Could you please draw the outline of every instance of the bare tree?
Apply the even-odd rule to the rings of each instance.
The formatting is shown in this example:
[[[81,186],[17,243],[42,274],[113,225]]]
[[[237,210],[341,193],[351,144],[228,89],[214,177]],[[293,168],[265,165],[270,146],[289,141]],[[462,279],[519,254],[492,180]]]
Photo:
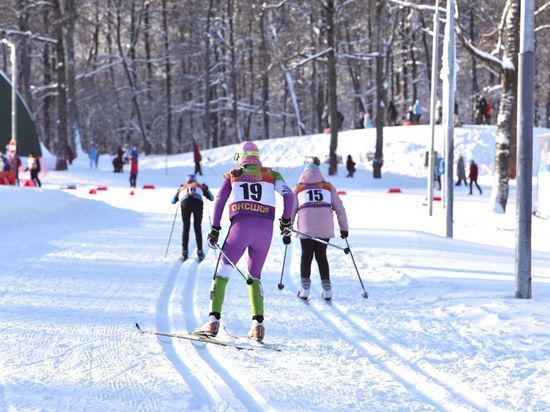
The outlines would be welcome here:
[[[515,177],[516,139],[515,127],[517,100],[517,54],[519,50],[519,28],[520,0],[507,0],[503,9],[498,43],[500,47],[496,50],[499,56],[494,55],[484,52],[475,46],[471,40],[466,37],[460,25],[456,24],[459,37],[464,46],[472,55],[488,64],[501,75],[501,93],[497,123],[495,165],[495,185],[492,196],[494,201],[493,210],[498,213],[504,213],[506,209],[509,191],[509,179]]]

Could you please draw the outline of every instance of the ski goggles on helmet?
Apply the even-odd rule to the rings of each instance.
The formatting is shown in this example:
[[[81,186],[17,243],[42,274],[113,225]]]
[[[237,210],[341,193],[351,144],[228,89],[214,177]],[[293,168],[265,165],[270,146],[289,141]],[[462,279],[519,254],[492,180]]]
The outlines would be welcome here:
[[[249,156],[258,156],[259,158],[259,151],[246,151],[242,152],[236,152],[234,155],[234,160],[238,162],[239,158],[243,158]]]

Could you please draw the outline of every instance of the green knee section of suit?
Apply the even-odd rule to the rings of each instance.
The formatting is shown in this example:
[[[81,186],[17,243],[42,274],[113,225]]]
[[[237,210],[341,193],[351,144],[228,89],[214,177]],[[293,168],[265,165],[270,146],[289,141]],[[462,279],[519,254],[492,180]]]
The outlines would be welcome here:
[[[264,312],[264,303],[263,292],[261,282],[259,279],[253,279],[252,285],[248,285],[248,289],[252,312],[252,316],[256,316],[260,315],[263,316]]]
[[[216,275],[212,283],[210,292],[211,306],[211,312],[221,313],[224,300],[226,287],[228,283],[229,279],[221,277]]]

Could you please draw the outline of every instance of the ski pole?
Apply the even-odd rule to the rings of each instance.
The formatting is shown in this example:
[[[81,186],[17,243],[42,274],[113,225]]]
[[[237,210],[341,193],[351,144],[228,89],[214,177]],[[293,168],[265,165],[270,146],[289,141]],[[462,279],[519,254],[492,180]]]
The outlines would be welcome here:
[[[289,228],[289,230],[303,236],[316,241],[338,249],[344,251],[345,255],[346,254],[350,253],[349,244],[347,248],[343,248],[339,246],[319,238],[311,236],[296,230],[292,228]]]
[[[281,274],[280,279],[280,281],[278,285],[278,289],[280,290],[284,289],[284,286],[286,286],[282,283],[284,272],[286,257],[288,244],[285,244],[285,247],[283,261]]]
[[[208,203],[206,203],[207,214],[208,216],[210,227],[212,226],[212,222],[211,218],[210,211]],[[216,260],[217,258],[218,260],[218,258],[216,250],[214,250]]]
[[[245,280],[248,285],[251,285],[253,282],[252,278],[250,277],[247,278],[244,274],[227,256],[219,246],[217,243],[212,244],[219,250],[222,256],[226,258],[226,259],[234,269],[236,269],[239,273]]]
[[[178,211],[179,207],[179,203],[176,203],[176,209],[171,229],[170,234],[167,245],[164,258],[165,257],[168,256],[167,255],[173,232]]]
[[[358,270],[357,266],[350,248],[349,245],[347,238],[345,238],[346,243],[348,247],[347,248],[352,259],[353,264],[357,273],[363,292],[362,297],[366,299],[368,298],[368,293],[365,289],[364,285]]]

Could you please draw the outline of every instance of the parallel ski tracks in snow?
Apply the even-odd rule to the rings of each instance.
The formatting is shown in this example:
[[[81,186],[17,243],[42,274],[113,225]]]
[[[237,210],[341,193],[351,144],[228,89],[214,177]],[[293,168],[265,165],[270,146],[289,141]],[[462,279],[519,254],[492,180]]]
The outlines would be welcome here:
[[[228,351],[233,350],[226,347],[222,348],[206,346],[202,347],[196,347],[189,342],[183,342],[163,337],[157,337],[163,346],[164,352],[193,392],[199,401],[208,402],[208,408],[215,410],[244,410],[253,411],[270,409],[268,403],[242,373],[239,373],[234,364],[229,360]],[[194,303],[199,265],[195,259],[189,259],[183,263],[179,262],[174,264],[158,301],[157,308],[157,330],[169,331],[184,330],[192,330],[199,324],[194,308]]]
[[[481,410],[499,410],[499,408],[482,398],[480,394],[473,389],[440,371],[428,364],[421,363],[414,360],[414,355],[397,343],[384,336],[364,320],[348,313],[344,305],[335,301],[328,305],[320,299],[321,294],[320,290],[313,289],[315,295],[307,306],[313,314],[335,332],[343,340],[350,345],[391,376],[411,393],[415,393],[421,399],[438,409],[458,411]],[[299,288],[295,281],[291,279],[292,287],[296,292]]]

